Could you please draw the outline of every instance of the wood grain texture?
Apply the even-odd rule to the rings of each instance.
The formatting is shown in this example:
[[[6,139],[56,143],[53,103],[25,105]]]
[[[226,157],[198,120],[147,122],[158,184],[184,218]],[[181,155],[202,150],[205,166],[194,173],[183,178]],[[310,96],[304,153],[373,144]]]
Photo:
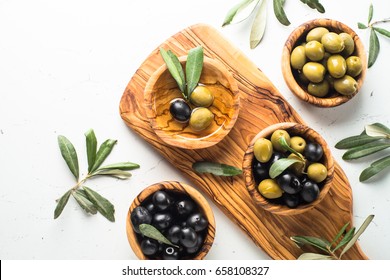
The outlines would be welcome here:
[[[296,235],[304,235],[321,236],[330,240],[347,221],[352,225],[352,193],[348,180],[338,164],[335,164],[335,171],[332,188],[325,199],[315,208],[301,215],[287,216],[275,215],[263,210],[254,204],[246,188],[243,176],[227,177],[216,177],[212,175],[200,175],[194,172],[191,167],[194,162],[202,160],[216,161],[235,166],[242,166],[244,155],[250,142],[257,133],[269,125],[281,122],[292,122],[303,123],[302,119],[286,101],[269,80],[241,51],[220,35],[218,31],[208,25],[198,24],[181,31],[174,35],[153,51],[136,72],[130,81],[120,101],[120,113],[122,118],[130,128],[148,142],[174,166],[190,178],[196,187],[211,198],[214,202],[255,244],[261,248],[273,259],[296,259],[303,251],[296,247],[289,237]],[[220,61],[229,69],[238,83],[240,98],[240,113],[235,125],[228,135],[218,144],[206,149],[194,150],[188,150],[171,147],[161,141],[153,131],[145,114],[143,99],[144,88],[149,78],[163,63],[158,52],[159,47],[170,49],[180,55],[185,55],[188,50],[198,45],[203,45],[206,56]],[[356,243],[343,257],[347,259],[363,259],[367,258]]]
[[[198,253],[193,259],[198,260],[204,259],[208,253],[214,241],[215,233],[215,219],[211,208],[207,201],[199,191],[192,187],[184,183],[173,181],[166,181],[154,184],[144,189],[133,201],[129,208],[126,220],[126,230],[127,236],[129,243],[137,257],[142,260],[146,260],[149,259],[148,256],[144,255],[141,249],[140,245],[137,241],[137,237],[135,232],[132,227],[130,220],[131,212],[145,200],[157,191],[162,190],[177,191],[186,194],[191,197],[196,204],[201,208],[209,223],[203,245],[200,249]]]
[[[287,85],[294,94],[303,101],[307,102],[319,107],[333,107],[338,106],[348,101],[358,93],[363,84],[365,78],[367,67],[367,58],[363,44],[357,34],[348,26],[338,21],[329,19],[313,19],[301,25],[294,30],[287,39],[282,54],[282,72]],[[292,71],[290,63],[290,55],[294,47],[304,42],[308,32],[315,27],[326,27],[330,32],[340,33],[344,32],[350,34],[355,44],[355,49],[353,55],[360,57],[362,64],[362,71],[360,75],[355,78],[358,84],[356,92],[349,96],[342,95],[332,90],[327,97],[322,98],[313,96],[307,92],[307,86],[300,82],[299,80],[297,71]]]

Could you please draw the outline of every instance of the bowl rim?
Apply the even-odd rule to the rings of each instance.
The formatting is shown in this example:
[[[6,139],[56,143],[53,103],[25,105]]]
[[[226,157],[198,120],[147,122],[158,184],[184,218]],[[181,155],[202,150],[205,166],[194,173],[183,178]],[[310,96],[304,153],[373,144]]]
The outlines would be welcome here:
[[[187,149],[201,149],[210,147],[220,142],[231,130],[235,124],[238,118],[240,109],[240,96],[237,82],[230,70],[221,62],[218,60],[204,56],[204,65],[211,65],[221,72],[228,82],[230,91],[233,97],[233,116],[227,124],[223,124],[217,131],[205,136],[198,138],[184,138],[174,134],[166,137],[167,133],[159,128],[156,121],[156,113],[154,109],[153,99],[154,93],[153,88],[158,79],[167,69],[165,62],[152,74],[146,84],[144,91],[144,106],[146,115],[152,129],[157,135],[157,136],[167,144],[177,147]],[[184,63],[187,59],[187,55],[179,57],[179,62]]]
[[[161,182],[152,184],[145,188],[135,197],[130,206],[126,218],[126,232],[129,244],[136,256],[141,260],[149,260],[149,257],[143,254],[138,243],[136,234],[131,224],[130,219],[131,212],[147,198],[155,192],[159,190],[164,190],[177,191],[186,193],[201,207],[209,222],[206,236],[203,244],[197,255],[191,260],[200,260],[204,259],[213,245],[216,229],[216,224],[213,211],[210,205],[204,196],[195,188],[185,183],[177,181],[163,181]]]
[[[291,32],[283,47],[282,56],[282,73],[285,81],[288,87],[296,97],[302,100],[318,107],[334,107],[345,103],[354,97],[360,90],[363,84],[366,75],[367,67],[367,58],[363,43],[355,31],[344,23],[336,20],[325,18],[316,19],[310,20],[300,25]],[[296,43],[301,37],[303,34],[316,27],[326,27],[332,30],[336,29],[341,30],[351,35],[355,44],[355,55],[361,58],[363,69],[357,80],[358,86],[356,92],[350,96],[338,95],[323,98],[314,96],[305,91],[296,81],[291,69],[290,60],[292,50]]]
[[[323,200],[328,194],[333,183],[334,171],[334,161],[329,146],[319,133],[306,125],[292,122],[285,122],[281,123],[277,123],[269,126],[260,131],[251,141],[244,155],[243,164],[243,171],[246,188],[250,196],[255,203],[257,205],[263,209],[274,214],[283,215],[294,215],[301,214],[310,210],[323,201]],[[325,165],[328,170],[328,174],[320,193],[319,197],[312,203],[301,205],[296,208],[289,208],[288,206],[275,204],[270,202],[259,193],[252,174],[252,162],[254,157],[253,152],[253,147],[256,140],[262,137],[270,137],[272,133],[278,129],[305,131],[299,135],[305,134],[309,132],[313,134],[312,138],[323,147],[324,153]]]

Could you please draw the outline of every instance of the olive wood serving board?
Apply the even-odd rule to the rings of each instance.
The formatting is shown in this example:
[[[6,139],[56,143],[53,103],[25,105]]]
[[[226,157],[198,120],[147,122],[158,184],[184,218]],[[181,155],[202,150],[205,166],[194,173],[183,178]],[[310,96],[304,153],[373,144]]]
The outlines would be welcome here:
[[[252,201],[246,189],[243,176],[227,177],[219,177],[208,174],[197,174],[192,169],[192,164],[196,161],[206,160],[219,162],[235,166],[241,167],[245,151],[252,138],[262,129],[272,124],[280,122],[293,122],[304,123],[302,119],[288,103],[261,70],[245,56],[242,52],[221,36],[217,30],[205,24],[197,24],[180,31],[156,48],[142,64],[131,79],[126,88],[120,102],[120,115],[127,125],[143,138],[192,181],[194,186],[212,199],[215,204],[261,248],[273,259],[296,259],[303,251],[290,240],[290,236],[299,235],[305,235],[323,237],[331,240],[341,227],[348,222],[353,223],[352,210],[352,191],[347,178],[339,165],[335,163],[335,172],[333,184],[326,198],[318,205],[308,212],[297,215],[284,216],[272,214],[261,209]],[[229,134],[219,143],[209,148],[194,150],[176,148],[168,145],[161,141],[151,128],[144,109],[144,88],[151,74],[164,63],[159,53],[159,48],[170,49],[179,56],[186,55],[188,50],[202,44],[206,56],[220,61],[229,69],[238,83],[240,98],[240,112],[237,122]],[[368,259],[357,243],[342,257],[346,259]],[[313,252],[317,250],[313,248],[305,248]],[[217,225],[215,234],[219,234]]]

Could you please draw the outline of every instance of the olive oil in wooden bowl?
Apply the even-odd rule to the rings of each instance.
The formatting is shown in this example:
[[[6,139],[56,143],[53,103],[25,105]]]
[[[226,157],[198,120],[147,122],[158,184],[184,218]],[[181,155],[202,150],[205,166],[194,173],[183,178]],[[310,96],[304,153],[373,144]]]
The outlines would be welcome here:
[[[291,215],[300,214],[312,209],[322,201],[327,195],[332,185],[332,181],[334,174],[334,166],[333,159],[328,146],[324,139],[314,130],[302,124],[294,123],[279,123],[270,126],[264,129],[257,134],[250,143],[244,156],[243,165],[243,170],[246,187],[251,197],[256,204],[263,209],[272,213],[282,215]],[[291,166],[287,168],[278,176],[272,176],[271,167],[277,160],[295,157],[296,155],[287,150],[283,150],[275,145],[275,140],[278,134],[287,132],[288,136],[284,136],[291,147],[295,147],[303,157],[304,164],[300,165]],[[268,158],[258,160],[259,156],[254,154],[258,153],[255,146],[259,144],[264,146],[264,143],[258,143],[263,142],[271,143],[273,147],[268,150],[272,153]]]
[[[183,97],[175,81],[172,77],[165,64],[158,68],[155,73],[151,76],[146,85],[144,93],[145,111],[152,128],[162,141],[172,146],[187,149],[197,149],[206,148],[216,144],[220,141],[227,135],[234,125],[238,117],[239,111],[239,99],[238,86],[236,81],[228,69],[220,62],[216,60],[204,57],[203,67],[199,82],[199,84],[208,88],[214,97],[212,104],[207,108],[213,115],[210,125],[206,128],[201,130],[194,130],[188,122],[182,122],[175,120],[170,112],[170,105],[172,101]],[[186,62],[186,56],[179,58],[182,65],[184,66]],[[197,110],[196,106],[191,105],[192,114]]]

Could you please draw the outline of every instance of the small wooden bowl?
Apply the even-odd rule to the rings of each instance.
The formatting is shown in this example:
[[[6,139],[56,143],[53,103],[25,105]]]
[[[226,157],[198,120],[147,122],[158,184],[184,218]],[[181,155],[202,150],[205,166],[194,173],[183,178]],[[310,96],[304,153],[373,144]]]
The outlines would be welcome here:
[[[183,97],[175,81],[169,72],[165,64],[158,68],[148,81],[144,91],[144,98],[146,115],[150,122],[152,128],[157,135],[166,143],[170,145],[186,149],[197,149],[206,148],[218,143],[226,136],[234,125],[238,117],[239,111],[239,98],[237,82],[227,68],[221,62],[204,56],[204,62],[202,72],[199,83],[207,85],[214,95],[214,103],[209,108],[214,115],[214,119],[211,125],[206,129],[199,132],[195,131],[189,127],[188,123],[181,123],[174,120],[169,111],[170,102],[174,99]],[[187,57],[178,58],[184,67]]]
[[[335,20],[327,19],[315,19],[305,23],[296,28],[290,35],[286,41],[282,54],[282,72],[285,80],[290,90],[299,98],[304,101],[319,107],[334,107],[342,104],[348,101],[356,95],[362,86],[366,74],[367,64],[367,59],[363,44],[357,34],[349,27],[342,23]],[[354,94],[347,96],[342,95],[334,91],[329,93],[326,97],[323,98],[314,96],[308,93],[305,85],[300,82],[297,76],[297,71],[291,68],[290,61],[291,53],[295,46],[297,46],[304,42],[308,32],[315,27],[326,27],[330,32],[340,33],[345,32],[352,36],[355,43],[355,50],[352,55],[360,57],[363,67],[361,74],[355,78],[358,85],[357,90]]]
[[[211,207],[201,193],[194,188],[184,183],[172,181],[165,181],[163,182],[154,184],[146,188],[138,194],[138,195],[133,201],[129,209],[126,220],[126,227],[127,237],[130,245],[137,257],[142,260],[149,260],[148,256],[144,255],[138,242],[136,234],[132,226],[130,218],[131,212],[145,200],[157,191],[162,190],[167,190],[180,192],[186,194],[193,199],[196,204],[201,208],[209,223],[206,236],[205,237],[203,245],[196,256],[192,259],[197,260],[203,260],[208,253],[213,243],[215,235],[215,225],[216,227],[214,216]]]
[[[332,184],[334,173],[334,162],[329,147],[323,138],[314,130],[302,124],[294,123],[278,123],[268,127],[259,132],[253,139],[249,145],[244,156],[243,165],[243,170],[246,187],[254,202],[265,210],[275,214],[284,215],[294,215],[303,213],[313,208],[322,201],[327,194]],[[328,172],[327,177],[323,182],[323,186],[317,199],[311,203],[307,204],[302,204],[295,208],[290,208],[285,205],[273,203],[269,200],[265,198],[258,192],[252,171],[252,164],[254,156],[253,151],[254,144],[256,140],[263,137],[268,139],[274,131],[279,129],[286,130],[291,135],[298,135],[311,142],[316,142],[322,146],[324,153],[322,162],[327,168]]]

